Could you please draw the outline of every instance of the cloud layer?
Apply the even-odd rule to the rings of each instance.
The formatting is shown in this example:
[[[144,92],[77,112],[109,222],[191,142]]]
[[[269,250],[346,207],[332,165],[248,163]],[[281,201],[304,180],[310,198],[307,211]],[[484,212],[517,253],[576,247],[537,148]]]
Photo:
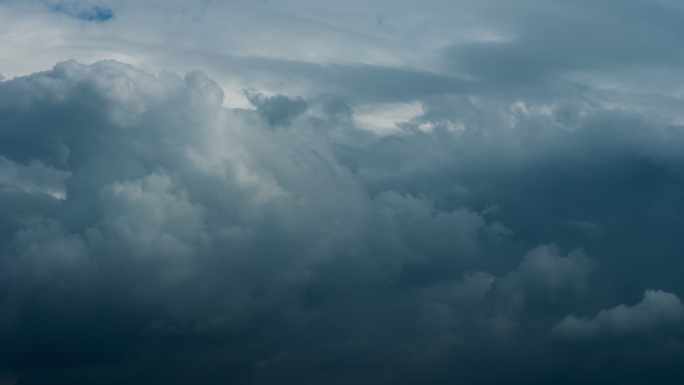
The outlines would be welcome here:
[[[3,201],[9,214],[3,219],[2,338],[0,357],[28,383],[40,382],[60,367],[63,381],[83,381],[108,374],[131,381],[189,381],[198,365],[206,365],[206,381],[271,382],[280,377],[309,382],[391,382],[428,376],[435,382],[464,378],[476,382],[478,369],[487,362],[503,366],[501,375],[482,379],[491,383],[525,372],[535,381],[557,373],[540,373],[518,360],[535,360],[548,348],[562,358],[566,343],[554,342],[551,332],[589,337],[607,328],[663,333],[670,339],[681,323],[681,304],[674,294],[649,290],[640,306],[603,311],[592,321],[565,315],[585,311],[623,294],[610,287],[667,285],[679,291],[676,280],[668,281],[669,252],[678,253],[676,238],[664,238],[657,222],[682,220],[660,206],[675,204],[681,180],[670,169],[679,163],[666,149],[681,141],[674,127],[660,120],[646,121],[627,112],[580,106],[570,113],[517,103],[495,115],[501,104],[474,106],[470,101],[443,99],[472,112],[461,122],[439,112],[440,104],[423,103],[424,113],[402,124],[403,129],[391,137],[377,137],[355,124],[354,112],[339,99],[252,96],[255,110],[222,108],[223,90],[201,73],[154,76],[118,62],[102,61],[90,66],[64,61],[51,70],[1,83],[2,107]],[[645,264],[635,242],[664,239],[647,264],[654,270],[634,276]],[[544,241],[586,248],[566,254]],[[630,185],[647,176],[654,179],[649,188]],[[475,122],[488,117],[499,121],[484,128]],[[629,133],[614,128],[622,122],[632,123]],[[576,123],[552,128],[562,118]],[[501,354],[519,357],[504,364]],[[622,236],[641,232],[632,242]],[[674,136],[666,143],[659,130]]]
[[[413,14],[378,4],[320,5],[274,1],[243,5],[136,2],[0,2],[0,35],[11,53],[0,62],[0,183],[0,384],[186,384],[271,384],[287,382],[310,384],[504,384],[677,383],[682,374],[684,316],[680,229],[684,226],[684,148],[678,68],[681,9],[676,3],[639,1],[561,4],[554,1],[426,3]],[[69,43],[41,51],[41,44],[54,44],[29,26],[43,21],[55,26],[53,38]],[[111,16],[104,20],[82,17],[102,11]],[[23,67],[32,50],[43,52]],[[95,55],[131,61],[94,60]]]

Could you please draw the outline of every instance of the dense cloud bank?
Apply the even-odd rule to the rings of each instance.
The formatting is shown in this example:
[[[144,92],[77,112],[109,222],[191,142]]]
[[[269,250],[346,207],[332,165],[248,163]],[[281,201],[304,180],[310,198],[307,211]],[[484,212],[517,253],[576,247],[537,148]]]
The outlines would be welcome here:
[[[611,105],[617,96],[580,88],[551,93],[544,100],[498,95],[436,94],[392,109],[417,109],[390,132],[378,133],[363,127],[363,108],[333,93],[286,96],[247,91],[253,109],[224,108],[223,90],[201,72],[155,76],[119,62],[101,61],[88,66],[69,60],[47,71],[0,82],[0,350],[1,384],[187,384],[259,384],[292,383],[319,384],[678,383],[684,374],[684,317],[682,269],[684,210],[684,134],[678,120],[664,112]]]

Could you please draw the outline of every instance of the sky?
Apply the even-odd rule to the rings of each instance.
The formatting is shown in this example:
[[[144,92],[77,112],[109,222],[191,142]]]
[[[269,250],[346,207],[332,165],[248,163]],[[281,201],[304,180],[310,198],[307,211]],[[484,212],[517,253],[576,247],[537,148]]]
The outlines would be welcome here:
[[[197,1],[181,0],[0,0],[0,385],[175,384],[677,384],[684,384],[684,236],[684,5],[675,0],[393,0],[331,2],[326,0]]]

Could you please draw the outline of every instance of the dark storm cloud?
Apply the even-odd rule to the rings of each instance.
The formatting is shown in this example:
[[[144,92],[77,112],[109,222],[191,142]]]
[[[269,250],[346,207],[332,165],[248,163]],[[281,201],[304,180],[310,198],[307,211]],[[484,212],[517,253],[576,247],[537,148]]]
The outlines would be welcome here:
[[[23,384],[277,383],[374,384],[428,383],[507,384],[677,383],[682,374],[684,313],[680,230],[684,225],[684,141],[677,92],[642,92],[626,83],[613,89],[573,80],[576,74],[629,75],[631,70],[670,68],[679,57],[680,12],[658,2],[561,3],[548,1],[507,5],[492,1],[488,6],[505,39],[454,45],[442,51],[448,64],[433,71],[365,64],[333,64],[221,54],[201,56],[211,67],[232,66],[229,72],[270,85],[284,80],[302,85],[302,95],[249,88],[250,109],[225,108],[224,90],[200,71],[156,76],[112,60],[83,65],[73,61],[59,63],[51,70],[0,82],[0,382]],[[363,123],[369,107],[392,130],[381,132]]]
[[[247,94],[249,101],[256,107],[259,114],[268,122],[271,127],[278,125],[289,125],[293,119],[305,112],[308,106],[306,101],[299,97],[291,99],[281,94],[269,97],[259,94],[253,95]]]
[[[0,83],[3,216],[0,359],[24,383],[100,383],[203,382],[273,383],[282,380],[309,383],[380,383],[465,381],[469,383],[537,382],[556,380],[569,369],[578,350],[591,348],[593,335],[623,330],[619,342],[597,350],[597,354],[612,355],[646,332],[679,341],[672,328],[681,323],[680,281],[674,276],[682,246],[675,234],[681,223],[681,129],[666,118],[619,110],[608,111],[583,99],[558,101],[554,106],[454,97],[426,99],[423,114],[404,123],[396,137],[376,138],[355,126],[352,110],[339,98],[255,97],[256,111],[222,108],[223,91],[200,72],[155,77],[117,62],[100,62],[90,66],[65,61],[49,71]],[[649,345],[663,360],[642,364],[641,375],[665,367],[670,376],[678,372],[666,360],[682,353],[681,346],[658,338]],[[589,358],[571,382],[591,383],[592,378],[624,380],[620,373],[605,377],[605,358]],[[642,304],[599,311],[612,303],[625,303],[646,290]],[[498,365],[499,371],[482,376],[485,365]],[[547,362],[553,369],[538,370],[530,362]],[[271,130],[271,125],[288,123],[288,130]]]
[[[86,376],[91,364],[117,365],[149,344],[167,345],[180,359],[199,360],[211,351],[237,367],[227,377],[277,365],[277,357],[298,362],[297,376],[304,372],[318,350],[327,357],[366,350],[363,345],[343,354],[344,347],[325,346],[334,340],[347,338],[349,323],[337,323],[338,314],[349,314],[349,322],[378,325],[383,287],[390,287],[405,261],[422,265],[432,253],[442,258],[470,259],[477,253],[479,232],[497,232],[500,226],[467,209],[437,212],[428,200],[390,192],[370,198],[349,171],[337,162],[316,115],[302,117],[298,99],[296,113],[287,113],[291,129],[271,131],[259,118],[260,112],[222,109],[222,90],[197,71],[182,78],[170,76],[156,78],[116,62],[101,62],[89,67],[66,61],[50,71],[1,83],[4,170],[16,170],[5,179],[15,221],[7,221],[2,248],[2,360],[20,372],[23,382],[38,382],[55,367],[74,367],[64,380]],[[333,98],[321,98],[311,107],[342,123],[349,110]],[[413,321],[407,322],[366,348],[379,349]],[[20,206],[19,201],[46,199],[45,208]],[[317,338],[297,343],[308,328]],[[245,349],[253,351],[234,362],[230,357]],[[351,363],[322,376],[334,375]],[[167,365],[170,356],[153,365]]]

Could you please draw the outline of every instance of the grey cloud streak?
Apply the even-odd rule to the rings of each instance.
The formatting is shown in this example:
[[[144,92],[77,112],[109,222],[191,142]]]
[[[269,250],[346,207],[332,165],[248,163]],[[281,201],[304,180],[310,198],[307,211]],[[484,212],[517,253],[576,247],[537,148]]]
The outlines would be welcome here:
[[[183,79],[171,76],[156,78],[116,62],[99,62],[90,67],[67,61],[50,71],[3,83],[3,115],[2,150],[9,168],[63,175],[64,200],[46,197],[47,185],[28,189],[16,178],[5,182],[10,197],[54,200],[43,213],[17,209],[16,220],[8,222],[3,251],[3,342],[0,357],[13,368],[50,368],[54,364],[80,367],[98,363],[116,363],[148,343],[200,345],[199,355],[210,349],[228,349],[226,358],[245,348],[255,352],[235,363],[242,371],[281,353],[277,349],[300,349],[282,357],[296,361],[316,348],[334,352],[340,348],[324,348],[327,338],[346,338],[347,328],[343,322],[337,335],[325,336],[300,346],[295,342],[307,324],[319,322],[332,326],[339,311],[365,324],[368,316],[357,313],[355,300],[374,293],[361,307],[382,303],[382,288],[390,286],[403,262],[425,259],[434,247],[439,254],[456,253],[457,260],[476,253],[478,232],[490,230],[491,222],[466,209],[438,214],[429,201],[391,192],[371,198],[348,170],[337,162],[318,117],[298,121],[286,130],[272,130],[253,112],[221,108],[222,90],[200,73],[190,73]],[[403,239],[418,229],[442,233]],[[282,331],[270,337],[258,336],[271,329]],[[41,381],[23,373],[23,381]],[[21,166],[29,161],[43,168]],[[260,346],[271,338],[274,346]]]

